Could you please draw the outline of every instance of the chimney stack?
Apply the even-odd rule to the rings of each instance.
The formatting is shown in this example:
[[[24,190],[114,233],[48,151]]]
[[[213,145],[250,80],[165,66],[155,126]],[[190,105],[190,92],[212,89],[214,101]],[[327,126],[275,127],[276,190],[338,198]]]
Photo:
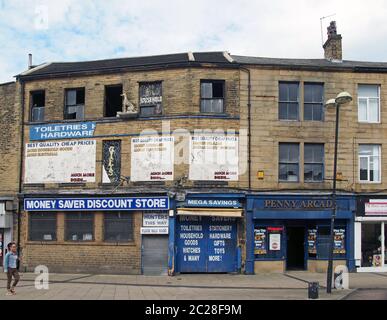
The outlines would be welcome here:
[[[31,69],[33,67],[32,62],[32,54],[29,54],[28,57],[28,69]]]
[[[339,34],[337,34],[337,30],[336,21],[332,21],[327,29],[328,33],[328,38],[324,45],[323,44],[324,51],[324,55],[325,59],[332,61],[341,62],[342,60],[342,36]]]

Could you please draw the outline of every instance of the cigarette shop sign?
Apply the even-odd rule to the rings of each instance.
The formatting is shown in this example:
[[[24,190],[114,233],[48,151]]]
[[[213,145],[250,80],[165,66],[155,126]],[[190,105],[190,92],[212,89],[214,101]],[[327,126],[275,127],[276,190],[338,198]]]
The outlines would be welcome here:
[[[148,210],[169,210],[169,197],[137,198],[128,198],[124,197],[122,198],[74,198],[52,199],[24,199],[24,210],[27,211],[125,211]]]

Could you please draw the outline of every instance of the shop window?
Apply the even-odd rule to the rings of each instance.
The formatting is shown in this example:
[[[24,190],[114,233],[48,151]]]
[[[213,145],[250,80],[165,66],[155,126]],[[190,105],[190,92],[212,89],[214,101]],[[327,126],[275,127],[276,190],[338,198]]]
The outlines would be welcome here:
[[[323,121],[324,99],[324,85],[320,83],[305,83],[304,88],[304,120],[309,121]]]
[[[212,81],[203,80],[201,83],[201,112],[206,113],[224,113],[225,86],[225,81]]]
[[[29,213],[29,241],[57,241],[57,214],[49,212],[35,212],[33,213]]]
[[[324,179],[324,144],[304,144],[304,182],[322,182]]]
[[[42,91],[37,91],[31,92],[31,122],[43,122],[45,117],[45,91],[41,90]]]
[[[140,107],[140,116],[153,116],[162,114],[162,100],[163,102],[162,93],[162,82],[151,82],[149,83],[140,83],[139,89],[140,93],[140,97],[139,101]]]
[[[359,122],[376,123],[380,122],[380,85],[358,85],[358,118]]]
[[[133,214],[128,212],[114,212],[110,213],[104,213],[104,240],[107,242],[126,242],[133,241],[134,237],[133,232],[134,234],[133,228],[134,230],[133,223],[134,223],[133,218]]]
[[[64,119],[67,120],[83,120],[84,118],[85,93],[85,89],[83,88],[80,88],[76,89],[70,89],[66,90],[65,99],[65,106]]]
[[[380,145],[359,145],[359,176],[360,182],[381,182],[380,157]]]
[[[379,222],[375,223],[362,223],[362,229],[361,234],[362,236],[361,241],[362,261],[361,263],[362,267],[383,267],[382,260],[382,247],[381,238],[382,224]]]
[[[122,85],[116,85],[114,86],[106,86],[105,89],[105,108],[104,117],[116,117],[118,112],[122,112],[122,104],[123,100],[122,99],[123,89]]]
[[[279,180],[283,182],[299,182],[299,144],[291,143],[279,143]]]
[[[330,226],[318,226],[316,227],[308,228],[308,254],[309,258],[325,259],[329,259],[330,242],[331,244]],[[335,226],[334,231],[334,240],[333,255],[335,259],[346,259],[346,228],[342,226]]]
[[[299,83],[295,82],[279,82],[279,120],[292,120],[296,121],[299,120]]]
[[[283,226],[268,227],[266,226],[255,226],[254,233],[255,248],[254,249],[255,257],[258,259],[281,259],[284,257],[283,248]]]
[[[65,241],[94,241],[94,213],[66,213],[65,218]]]

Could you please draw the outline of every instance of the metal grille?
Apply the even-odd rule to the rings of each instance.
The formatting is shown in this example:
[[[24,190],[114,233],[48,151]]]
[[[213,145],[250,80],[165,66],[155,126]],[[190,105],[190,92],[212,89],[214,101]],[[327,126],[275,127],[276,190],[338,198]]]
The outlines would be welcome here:
[[[65,224],[65,229],[66,241],[94,241],[94,213],[66,213]]]
[[[106,242],[124,242],[133,241],[134,237],[133,232],[134,234],[133,227],[133,213],[113,212],[115,213],[105,213],[104,218],[104,238]]]
[[[57,213],[43,213],[38,212],[34,213],[29,213],[29,241],[56,241],[57,235]]]

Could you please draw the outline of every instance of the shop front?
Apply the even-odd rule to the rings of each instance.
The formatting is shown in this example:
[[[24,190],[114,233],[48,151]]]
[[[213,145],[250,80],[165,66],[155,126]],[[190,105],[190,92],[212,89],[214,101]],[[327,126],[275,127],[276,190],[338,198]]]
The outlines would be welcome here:
[[[246,222],[247,229],[246,234],[247,239],[246,246],[246,273],[284,272],[294,270],[317,272],[325,272],[329,255],[330,233],[330,222],[333,206],[333,202],[330,196],[304,195],[249,195],[247,199]],[[349,196],[338,196],[337,201],[337,212],[334,231],[334,265],[346,265],[349,269],[353,269],[353,219],[355,207],[355,200]]]
[[[184,201],[177,202],[176,213],[170,238],[174,252],[174,259],[171,263],[171,273],[231,273],[240,272],[242,257],[242,250],[244,235],[243,210],[242,195],[216,194],[205,195],[191,194],[186,197]]]
[[[22,243],[23,255],[23,270],[32,271],[38,265],[46,265],[51,272],[84,272],[138,274],[142,273],[159,275],[167,273],[168,263],[168,211],[170,207],[170,198],[165,195],[133,196],[121,196],[109,197],[88,195],[84,197],[71,196],[46,198],[28,197],[24,199],[23,239]]]
[[[386,246],[387,230],[387,196],[377,196],[373,197],[365,196],[359,196],[357,200],[357,209],[355,223],[355,259],[357,272],[387,272],[387,250]]]

